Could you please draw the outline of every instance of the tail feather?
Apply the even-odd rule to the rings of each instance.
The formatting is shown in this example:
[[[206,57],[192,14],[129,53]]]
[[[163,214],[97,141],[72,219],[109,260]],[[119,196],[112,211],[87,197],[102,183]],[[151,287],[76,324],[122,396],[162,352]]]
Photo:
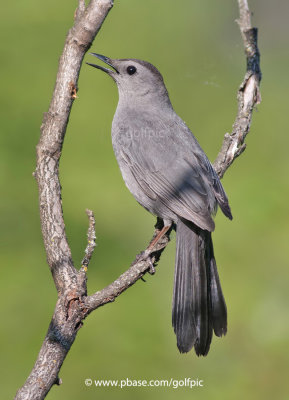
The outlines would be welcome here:
[[[193,272],[192,268],[186,268],[185,266],[190,264],[191,253],[187,251],[191,239],[196,240],[198,237],[177,234],[176,264],[175,271],[175,278],[173,300],[173,305],[172,322],[177,338],[177,345],[181,353],[187,352],[191,349],[197,338],[197,330],[195,321],[192,317],[194,312],[193,309],[193,303],[191,300],[193,297]],[[177,227],[177,232],[179,232],[179,227]],[[186,229],[185,224],[182,228]]]
[[[197,355],[204,355],[208,352],[212,334],[212,329],[210,317],[210,305],[208,301],[209,293],[208,278],[208,272],[206,267],[205,250],[205,243],[199,229],[195,229],[194,234],[197,238],[196,242],[196,246],[190,249],[191,257],[191,263],[184,268],[190,268],[193,272],[193,280],[194,294],[192,300],[194,308],[193,318],[195,319],[197,328],[197,338],[194,345]],[[190,234],[190,230],[189,232],[186,234]]]
[[[226,305],[222,291],[214,255],[213,245],[210,232],[206,232],[207,236],[207,258],[209,263],[210,275],[210,291],[211,295],[212,315],[212,319],[213,327],[215,335],[219,337],[226,334],[227,330],[227,310]]]
[[[177,338],[177,345],[181,353],[188,352],[194,345],[197,355],[206,355],[209,351],[213,330],[218,337],[226,333],[227,323],[227,317],[226,308],[217,272],[210,232],[202,230],[190,222],[179,220],[177,224],[177,242],[175,275],[172,316],[172,322]]]

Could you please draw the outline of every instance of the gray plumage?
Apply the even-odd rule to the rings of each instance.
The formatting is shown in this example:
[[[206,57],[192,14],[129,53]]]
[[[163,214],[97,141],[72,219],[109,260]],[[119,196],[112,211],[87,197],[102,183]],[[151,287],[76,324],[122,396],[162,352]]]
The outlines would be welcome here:
[[[151,213],[163,219],[165,227],[174,223],[176,227],[176,255],[172,318],[172,322],[177,339],[177,345],[180,352],[187,352],[194,346],[197,355],[206,355],[209,351],[213,330],[217,336],[225,335],[227,328],[227,311],[218,276],[214,255],[211,234],[215,227],[212,217],[219,206],[228,218],[232,217],[226,194],[213,167],[190,130],[173,109],[162,76],[154,66],[144,61],[133,59],[125,59],[115,60],[93,53],[97,57],[113,68],[113,70],[93,64],[91,65],[108,73],[117,83],[119,94],[119,100],[112,124],[112,144],[125,183],[138,202]]]

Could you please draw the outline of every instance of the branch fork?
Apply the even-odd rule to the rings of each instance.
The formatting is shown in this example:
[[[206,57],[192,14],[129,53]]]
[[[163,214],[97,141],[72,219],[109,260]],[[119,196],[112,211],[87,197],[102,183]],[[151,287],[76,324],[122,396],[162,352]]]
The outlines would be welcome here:
[[[59,163],[64,138],[73,101],[77,98],[77,85],[80,68],[84,55],[91,45],[113,4],[113,0],[91,0],[87,7],[84,0],[80,0],[75,15],[75,22],[67,37],[61,57],[54,91],[48,112],[44,114],[40,140],[37,146],[37,167],[34,175],[38,183],[41,226],[48,262],[58,294],[58,298],[53,316],[35,364],[26,382],[18,391],[15,400],[44,399],[53,385],[62,383],[58,375],[63,362],[76,337],[78,331],[84,320],[93,310],[114,300],[147,272],[153,271],[170,239],[171,228],[152,249],[149,243],[145,251],[136,257],[128,269],[117,279],[105,288],[87,297],[87,280],[86,273],[96,245],[95,220],[92,210],[86,210],[89,221],[87,237],[88,241],[79,272],[74,266],[69,245],[67,241],[63,216],[59,175]],[[238,111],[231,134],[225,134],[221,149],[214,164],[215,169],[221,178],[232,163],[246,148],[244,141],[249,131],[254,107],[261,102],[259,86],[261,78],[260,57],[257,45],[257,29],[251,27],[250,14],[247,0],[238,0],[240,12],[239,25],[244,44],[247,61],[247,72],[238,92]],[[162,221],[158,218],[151,243],[163,227]]]

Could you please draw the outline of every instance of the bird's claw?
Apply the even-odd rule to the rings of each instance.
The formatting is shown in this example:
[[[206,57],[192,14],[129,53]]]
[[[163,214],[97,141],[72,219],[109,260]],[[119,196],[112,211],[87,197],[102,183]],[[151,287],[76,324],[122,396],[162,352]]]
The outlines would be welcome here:
[[[148,272],[152,275],[156,273],[155,268],[152,261],[150,254],[150,251],[146,250],[138,254],[137,261],[147,261],[149,263],[149,267]]]
[[[148,261],[150,265],[149,264],[149,268],[148,272],[152,275],[155,274],[156,271],[152,261],[149,255],[148,260]]]

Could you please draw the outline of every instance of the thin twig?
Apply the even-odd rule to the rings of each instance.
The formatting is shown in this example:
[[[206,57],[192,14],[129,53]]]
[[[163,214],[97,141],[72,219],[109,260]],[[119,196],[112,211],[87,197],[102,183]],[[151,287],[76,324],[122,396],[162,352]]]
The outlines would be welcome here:
[[[87,310],[87,315],[97,308],[109,302],[113,302],[117,297],[131,286],[138,280],[142,278],[144,274],[150,271],[152,267],[156,266],[160,258],[162,253],[170,240],[170,234],[173,227],[160,239],[153,250],[148,251],[150,244],[157,235],[163,226],[162,220],[158,219],[155,227],[155,231],[153,236],[145,251],[138,254],[128,270],[127,270],[108,286],[92,295],[85,298],[84,303]]]
[[[246,148],[245,139],[249,132],[251,123],[253,110],[255,106],[261,102],[260,88],[259,87],[261,79],[260,59],[260,55],[257,44],[257,28],[252,28],[250,14],[247,0],[238,0],[240,13],[240,17],[238,21],[244,45],[247,62],[247,70],[243,81],[240,86],[237,96],[238,102],[238,111],[231,134],[225,134],[221,150],[218,155],[214,163],[214,167],[220,178],[221,178],[232,163]]]
[[[81,270],[85,271],[86,272],[91,259],[96,245],[95,238],[96,240],[95,229],[95,218],[93,212],[87,208],[86,212],[88,216],[89,220],[89,226],[87,234],[88,242],[87,246],[85,250],[85,255],[82,261]]]

